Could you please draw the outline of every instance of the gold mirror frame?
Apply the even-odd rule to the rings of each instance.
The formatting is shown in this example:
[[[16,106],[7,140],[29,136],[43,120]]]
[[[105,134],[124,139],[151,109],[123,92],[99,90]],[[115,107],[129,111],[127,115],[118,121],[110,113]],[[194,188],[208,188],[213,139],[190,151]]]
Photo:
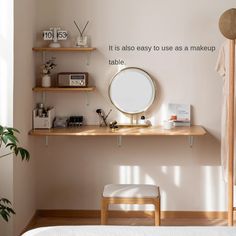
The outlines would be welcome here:
[[[154,101],[156,97],[156,86],[153,80],[149,74],[144,70],[137,67],[128,67],[121,70],[114,75],[109,85],[108,93],[111,103],[120,111],[125,114],[134,115],[136,115],[144,112],[149,108],[150,108]],[[111,87],[113,83],[117,77],[119,75],[125,71],[127,71],[127,70],[139,72],[144,75],[145,75],[146,79],[148,79],[150,83],[152,89],[152,93],[153,93],[150,99],[150,100],[149,104],[145,107],[141,109],[136,112],[132,111],[129,111],[129,112],[124,109],[122,109],[118,104],[117,106],[117,102],[112,99],[111,91]],[[135,88],[131,87],[133,88],[130,88],[130,92],[131,91]]]

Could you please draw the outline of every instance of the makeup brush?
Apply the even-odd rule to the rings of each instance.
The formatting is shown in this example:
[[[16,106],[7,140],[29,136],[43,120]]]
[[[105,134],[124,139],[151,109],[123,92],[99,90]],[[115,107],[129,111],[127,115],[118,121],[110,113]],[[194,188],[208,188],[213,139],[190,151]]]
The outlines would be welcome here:
[[[106,116],[105,117],[106,120],[107,118],[111,112],[112,110],[111,108],[110,110]]]
[[[102,119],[105,125],[106,127],[107,125],[107,123],[105,118],[104,113],[102,109],[97,109],[96,112]]]

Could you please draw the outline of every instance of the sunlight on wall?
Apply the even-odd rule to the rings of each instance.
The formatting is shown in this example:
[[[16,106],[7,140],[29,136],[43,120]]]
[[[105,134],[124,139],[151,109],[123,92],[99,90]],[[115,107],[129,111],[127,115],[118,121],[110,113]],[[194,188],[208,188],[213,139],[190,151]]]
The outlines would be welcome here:
[[[225,187],[226,187],[225,183],[223,179],[222,173],[222,169],[220,166],[218,169],[218,176],[222,176],[219,182],[218,197],[218,205],[220,210],[223,211],[227,208],[225,199],[227,199],[226,194],[227,196],[227,191]]]
[[[118,121],[117,119],[118,123],[125,124],[129,124],[130,122],[130,117],[129,116],[124,114],[121,112],[117,113],[119,114],[118,117]]]
[[[174,166],[173,169],[174,176],[173,177],[174,184],[178,187],[180,187],[181,174],[181,170],[180,166]]]
[[[205,191],[205,209],[209,211],[214,210],[214,200],[215,198],[213,192],[213,178],[212,167],[210,166],[206,166],[204,167],[205,183],[205,187],[204,185]]]
[[[138,166],[120,166],[119,171],[120,180],[119,181],[120,184],[156,184],[153,178],[147,174],[144,175],[144,181],[141,181],[140,167]],[[121,209],[124,210],[139,210],[141,206],[137,205],[121,205]],[[146,205],[141,208],[144,210],[154,210],[154,207],[151,205]]]
[[[151,184],[155,185],[157,183],[155,181],[150,175],[146,174],[144,176],[144,184]],[[154,206],[152,205],[146,205],[144,209],[148,211],[153,211],[154,210]]]
[[[140,182],[140,167],[138,166],[120,166],[119,171],[119,176],[120,178],[119,183],[122,184],[139,184]],[[130,205],[122,204],[121,207],[122,210],[137,210],[138,208],[138,206],[134,205]]]
[[[120,182],[119,180],[120,184],[126,184],[130,183],[131,176],[130,175],[130,168],[132,167],[128,166],[120,166],[120,172],[119,170],[120,174],[119,172]]]
[[[161,205],[162,209],[167,209],[167,195],[166,191],[165,191],[161,188],[160,190],[161,194],[160,192],[161,196]],[[168,171],[168,167],[166,166],[161,166],[161,170],[162,174],[166,175],[167,176]]]
[[[149,174],[145,173],[144,172],[141,176],[141,171],[139,166],[120,166],[119,169],[119,183],[122,184],[158,184]],[[166,166],[161,166],[160,169],[163,174],[166,175],[166,178],[172,178],[173,175],[173,182],[175,186],[180,187],[181,179],[181,167],[179,166],[168,167]],[[155,208],[151,205],[146,205],[141,207],[137,205],[121,205],[121,209],[124,210],[144,210],[151,211]],[[161,189],[162,203],[162,205],[163,209],[167,209],[167,194],[165,190]],[[171,171],[169,172],[170,176],[167,175],[168,171],[169,168],[171,168]]]
[[[127,67],[124,65],[118,65],[118,72],[123,69]]]
[[[186,188],[186,180],[183,179],[186,174],[191,174],[191,171],[183,167],[175,165],[176,166],[160,166],[154,169],[157,171],[157,175],[153,176],[148,173],[142,171],[141,166],[133,166],[128,165],[124,166],[119,166],[119,183],[124,184],[152,184],[161,186],[160,191],[161,191],[162,205],[162,209],[168,209],[168,205],[172,205],[172,203],[168,203],[168,199],[171,199],[173,191],[178,188],[180,191],[184,191],[184,185]],[[220,179],[216,176],[220,176],[221,167],[216,168],[215,166],[202,166],[200,168],[202,179],[197,185],[201,184],[201,181],[204,180],[201,193],[199,193],[199,197],[203,197],[204,201],[204,210],[209,211],[214,211],[216,208],[223,211],[226,209],[226,205],[225,198],[226,200],[225,189],[225,183]],[[152,205],[139,206],[129,205],[122,205],[121,209],[126,210],[147,210],[149,211],[154,209]],[[219,186],[214,184],[219,181]],[[159,176],[161,176],[161,179],[155,179]],[[190,190],[188,194],[192,195]],[[168,183],[168,185],[165,184]]]
[[[167,174],[167,166],[161,166],[161,172],[165,174]]]
[[[0,64],[0,97],[1,95],[0,102],[0,120],[1,124],[5,125],[7,124],[8,116],[8,104],[7,106],[8,96],[9,92],[8,91],[7,80],[3,78],[7,78],[8,70],[6,60],[5,60],[1,57],[3,56],[1,53]],[[0,50],[2,51],[1,48]]]
[[[13,122],[13,0],[0,0],[0,7],[1,11],[0,16],[0,124],[4,126],[12,126]],[[12,158],[0,158],[0,189],[1,197],[6,197],[13,202],[13,163]],[[13,235],[13,218],[11,218],[7,225],[4,221],[0,221],[0,235],[8,236]],[[13,158],[13,155],[9,156]],[[4,153],[5,149],[2,150]]]
[[[167,111],[168,113],[167,109],[167,105],[166,104],[162,104],[160,110],[160,114],[161,122],[162,122],[167,119],[168,115],[167,117]]]
[[[120,166],[119,170],[119,174],[120,180],[119,179],[120,184],[139,184],[140,182],[140,167],[138,166]]]
[[[147,184],[156,184],[154,180],[150,175],[146,174],[144,176],[144,183]]]
[[[1,51],[0,58],[0,115],[0,120],[1,124],[6,125],[12,125],[13,121],[12,115],[13,113],[13,106],[12,108],[13,100],[13,10],[12,12],[13,6],[13,1],[8,1],[0,0],[0,6],[2,10],[0,16],[0,53]]]
[[[150,121],[152,125],[157,125],[158,120],[157,117],[158,116],[154,116],[154,115],[150,117],[148,117],[149,122]],[[146,117],[146,116],[145,115],[145,117]]]

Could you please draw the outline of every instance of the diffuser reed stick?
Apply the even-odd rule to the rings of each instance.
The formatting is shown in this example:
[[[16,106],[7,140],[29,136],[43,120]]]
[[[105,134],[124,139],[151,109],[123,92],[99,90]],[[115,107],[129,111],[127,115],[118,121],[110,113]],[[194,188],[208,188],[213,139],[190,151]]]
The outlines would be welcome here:
[[[76,22],[75,20],[74,23],[79,32],[81,37],[83,37],[83,34],[89,22],[88,20],[84,27],[82,31],[80,29],[77,23]]]

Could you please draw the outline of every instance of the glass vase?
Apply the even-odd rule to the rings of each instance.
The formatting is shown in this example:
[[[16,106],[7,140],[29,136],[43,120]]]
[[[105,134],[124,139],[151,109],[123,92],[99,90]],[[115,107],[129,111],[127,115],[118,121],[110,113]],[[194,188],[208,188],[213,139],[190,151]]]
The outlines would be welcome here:
[[[77,36],[76,41],[76,47],[88,47],[88,37],[86,36]]]

